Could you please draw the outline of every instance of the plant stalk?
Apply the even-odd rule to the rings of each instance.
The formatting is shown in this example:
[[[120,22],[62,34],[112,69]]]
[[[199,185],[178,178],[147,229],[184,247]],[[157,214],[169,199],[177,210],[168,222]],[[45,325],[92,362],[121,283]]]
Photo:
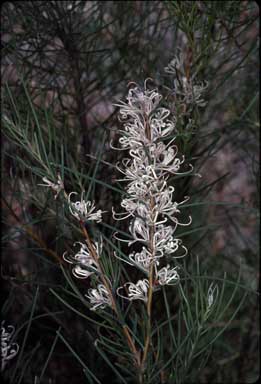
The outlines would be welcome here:
[[[115,299],[113,295],[112,290],[110,285],[106,279],[100,263],[99,258],[94,248],[88,233],[83,223],[81,223],[82,230],[85,237],[86,241],[87,244],[91,254],[98,268],[100,273],[101,279],[108,292],[110,296],[113,311],[114,311],[118,318],[119,320],[121,317],[118,311]],[[140,371],[141,362],[140,364],[140,356],[139,352],[136,347],[131,336],[128,328],[126,324],[122,324],[121,320],[120,323],[122,326],[123,332],[126,338],[130,351],[133,353],[135,362],[136,362],[137,367]]]

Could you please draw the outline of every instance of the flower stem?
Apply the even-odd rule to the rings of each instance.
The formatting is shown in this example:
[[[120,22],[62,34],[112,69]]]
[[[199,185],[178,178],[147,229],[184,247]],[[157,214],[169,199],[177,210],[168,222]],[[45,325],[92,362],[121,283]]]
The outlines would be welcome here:
[[[47,246],[43,239],[36,233],[33,230],[28,224],[24,224],[20,218],[16,214],[13,210],[12,208],[4,198],[1,199],[4,204],[9,210],[11,214],[20,225],[29,237],[37,243],[44,251],[50,255],[60,264],[64,264],[64,262],[59,256],[56,252],[49,248]]]
[[[145,369],[145,364],[147,359],[149,348],[151,341],[151,323],[152,301],[153,292],[154,270],[154,265],[153,260],[155,251],[154,246],[155,223],[150,227],[149,242],[149,250],[151,254],[151,262],[149,272],[149,288],[148,292],[147,311],[147,315],[148,319],[147,324],[147,332],[144,349],[141,365],[143,373]],[[151,140],[151,128],[147,117],[146,115],[145,120],[146,123],[145,128],[146,135],[149,140]],[[150,211],[153,212],[155,205],[155,198],[151,196],[150,201]]]
[[[105,277],[105,275],[102,269],[102,267],[99,261],[99,258],[89,236],[89,235],[83,223],[81,223],[82,230],[85,237],[86,241],[87,244],[91,254],[99,270],[101,279],[106,289],[110,296],[112,308],[115,313],[120,321],[121,327],[122,325],[123,332],[125,336],[130,350],[133,354],[134,356],[134,360],[139,371],[141,371],[140,366],[141,366],[140,359],[140,354],[135,345],[131,336],[127,325],[122,323],[122,319],[118,311],[115,299],[110,285]]]
[[[151,340],[151,323],[152,301],[153,293],[154,271],[154,265],[153,261],[155,249],[154,248],[154,241],[155,225],[152,225],[150,229],[150,243],[149,248],[151,255],[152,263],[151,261],[149,272],[149,287],[148,292],[147,311],[147,315],[148,319],[147,324],[147,333],[146,338],[143,355],[142,362],[142,370],[144,371],[146,361],[149,349],[149,347]],[[155,204],[154,198],[151,198],[151,210],[152,212]]]

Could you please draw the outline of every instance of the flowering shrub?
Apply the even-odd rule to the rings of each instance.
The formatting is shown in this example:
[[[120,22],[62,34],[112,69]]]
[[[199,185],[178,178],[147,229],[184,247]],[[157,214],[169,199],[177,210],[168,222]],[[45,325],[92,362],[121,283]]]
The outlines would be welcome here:
[[[250,113],[257,97],[247,98],[246,110],[239,107],[246,102],[243,94],[239,103],[237,94],[230,110],[231,94],[223,86],[231,76],[234,90],[239,88],[238,76],[247,60],[253,60],[255,45],[240,42],[238,29],[247,12],[245,3],[229,2],[189,2],[155,2],[121,2],[109,2],[106,7],[100,2],[55,2],[38,4],[36,12],[34,2],[24,2],[20,7],[6,6],[5,15],[24,15],[22,28],[11,20],[7,24],[14,27],[13,35],[3,34],[8,53],[5,68],[12,73],[13,55],[20,58],[20,67],[28,82],[18,81],[14,91],[7,86],[5,91],[3,120],[9,149],[4,204],[8,210],[6,243],[13,253],[6,252],[6,259],[17,258],[13,273],[4,267],[2,275],[15,291],[11,290],[10,299],[23,297],[21,315],[16,314],[17,328],[2,325],[2,371],[11,384],[25,382],[37,384],[56,381],[56,372],[62,373],[58,380],[65,384],[61,369],[57,369],[57,360],[62,359],[62,367],[74,377],[71,360],[89,383],[175,384],[206,381],[213,366],[218,374],[225,359],[217,361],[215,354],[211,366],[199,375],[200,370],[208,363],[214,343],[235,317],[247,294],[235,298],[238,287],[245,288],[240,282],[227,279],[223,257],[210,257],[214,247],[211,243],[209,217],[204,223],[203,208],[222,204],[205,198],[215,182],[209,181],[206,163],[224,144],[215,122],[230,122],[229,134],[241,137],[240,127],[251,124]],[[158,64],[151,59],[156,56],[159,64],[166,63],[167,49],[161,58],[158,47],[163,51],[161,21],[165,23],[166,13],[182,47],[166,67],[164,74],[157,72]],[[155,77],[155,81],[149,78],[141,85],[131,82],[125,99],[113,105],[111,99],[124,91],[123,80],[140,77],[141,69]],[[141,8],[154,11],[148,16],[148,36],[144,36]],[[46,109],[33,95],[38,91],[48,98]],[[37,344],[29,342],[34,326],[37,330]],[[152,40],[156,49],[144,54],[143,50]],[[13,341],[18,334],[24,336],[20,348]],[[31,14],[35,30],[25,30]],[[213,275],[205,270],[213,262],[217,266]],[[239,112],[232,124],[228,117],[234,114],[233,108]],[[241,16],[230,25],[232,12]],[[195,177],[202,168],[202,184]],[[118,32],[119,26],[126,31],[125,39]],[[238,133],[232,134],[231,126],[239,127]],[[228,21],[224,17],[223,6],[228,11]],[[60,347],[70,352],[70,356],[60,352]],[[50,39],[46,37],[46,24],[50,30]],[[215,102],[215,94],[220,86],[220,95]],[[44,23],[38,29],[38,15]],[[171,19],[171,7],[174,12],[175,24]],[[231,53],[230,42],[237,42]],[[171,34],[167,24],[165,38]],[[133,25],[138,13],[141,20]],[[5,310],[9,310],[11,301],[6,303]],[[112,119],[117,111],[118,123]],[[15,144],[19,152],[11,153]],[[232,302],[234,310],[226,311]],[[98,59],[93,66],[91,57]],[[148,57],[151,65],[144,64]],[[224,125],[224,137],[228,133]]]
[[[157,356],[160,350],[155,350],[155,336],[153,312],[154,294],[162,289],[166,301],[165,285],[173,285],[188,304],[188,300],[182,288],[182,278],[186,275],[179,261],[188,254],[188,250],[176,233],[178,226],[188,226],[193,222],[190,215],[185,222],[180,219],[182,206],[190,199],[185,195],[181,201],[174,201],[175,187],[169,183],[170,177],[177,176],[182,177],[193,174],[193,165],[185,163],[185,158],[179,151],[175,142],[177,133],[176,122],[184,113],[189,114],[193,109],[193,105],[204,106],[203,96],[206,86],[186,82],[183,74],[180,80],[175,79],[173,92],[176,96],[172,110],[180,111],[180,115],[174,115],[167,107],[166,101],[157,89],[148,87],[149,79],[145,81],[143,88],[135,84],[129,89],[127,101],[116,104],[119,109],[119,118],[122,128],[119,132],[119,147],[111,147],[129,154],[115,167],[122,176],[118,181],[125,184],[125,193],[120,204],[122,212],[113,207],[112,216],[115,221],[129,220],[129,233],[126,239],[116,231],[113,236],[117,242],[128,246],[128,255],[123,254],[120,248],[113,251],[114,259],[113,263],[119,262],[122,269],[124,264],[136,268],[141,277],[135,282],[129,281],[117,286],[106,266],[106,261],[103,252],[103,239],[92,240],[86,223],[90,222],[103,223],[103,213],[101,209],[96,209],[94,201],[85,200],[85,192],[81,192],[81,200],[73,202],[72,197],[76,192],[67,193],[60,175],[55,183],[44,177],[42,186],[48,186],[55,194],[55,200],[59,194],[63,193],[70,214],[78,223],[85,241],[79,240],[75,244],[81,248],[74,254],[63,253],[63,260],[72,265],[72,275],[79,279],[89,279],[92,286],[83,296],[89,301],[90,310],[96,311],[110,323],[110,312],[113,311],[115,332],[125,341],[127,347],[125,359],[138,383],[149,383],[151,378],[157,376],[151,365],[162,366]],[[201,297],[202,307],[202,322],[199,326],[198,338],[214,308],[218,299],[218,285],[211,283],[205,296]],[[127,317],[122,311],[125,306],[124,301],[131,302],[136,300],[141,301],[146,308],[134,313],[136,334]],[[165,70],[172,75],[178,72],[180,77],[182,62],[175,58]],[[141,329],[137,329],[139,316],[145,316]],[[103,337],[96,340],[95,345],[99,351],[99,342],[105,347]],[[193,355],[191,351],[186,364],[188,369]],[[107,347],[113,350],[107,337]],[[192,124],[192,116],[187,120]],[[181,89],[177,91],[178,83]],[[142,334],[143,341],[139,341]],[[178,343],[174,337],[174,344]]]

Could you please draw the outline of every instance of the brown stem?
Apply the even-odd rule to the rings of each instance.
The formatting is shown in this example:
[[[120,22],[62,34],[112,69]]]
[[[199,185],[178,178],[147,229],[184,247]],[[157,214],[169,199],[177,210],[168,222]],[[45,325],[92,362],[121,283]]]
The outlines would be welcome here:
[[[150,237],[149,250],[151,254],[152,261],[150,265],[149,274],[149,289],[148,293],[147,310],[148,321],[147,324],[147,334],[144,349],[142,361],[142,370],[144,370],[144,368],[148,353],[151,340],[151,323],[152,301],[153,293],[154,271],[154,266],[153,259],[155,250],[154,249],[154,241],[155,227],[153,224],[150,229]],[[155,206],[155,202],[154,198],[151,198],[151,212]]]
[[[80,222],[82,231],[85,237],[87,245],[100,273],[100,276],[103,283],[106,288],[106,289],[110,296],[113,311],[114,311],[118,318],[119,320],[120,318],[119,314],[118,312],[116,303],[111,289],[110,285],[106,279],[101,265],[99,261],[99,257],[93,245],[89,235],[85,227],[83,222]],[[129,331],[127,325],[123,324],[120,322],[122,324],[123,332],[126,338],[129,347],[134,356],[134,359],[140,372],[140,355],[137,349],[136,348]],[[64,195],[67,200],[68,196],[65,190],[64,189]]]
[[[154,243],[155,225],[153,224],[150,229],[149,240],[149,249],[151,256],[152,261],[150,265],[149,274],[149,288],[148,292],[147,311],[148,320],[147,323],[147,332],[144,349],[141,366],[143,371],[144,371],[150,343],[151,343],[151,323],[152,301],[153,294],[154,272],[154,265],[153,260],[155,251],[154,247]],[[145,131],[148,139],[151,140],[151,131],[149,122],[147,116],[145,116]],[[154,197],[151,197],[150,202],[150,209],[152,213],[155,206],[155,201]]]
[[[117,307],[112,291],[111,287],[106,278],[99,261],[99,258],[89,236],[89,235],[83,223],[81,225],[86,241],[87,244],[91,254],[99,270],[101,279],[106,288],[106,289],[110,296],[112,307],[113,310],[119,319],[120,319],[119,313],[118,312]],[[140,355],[133,341],[128,328],[126,324],[122,324],[122,326],[123,332],[125,336],[129,347],[134,356],[134,358],[136,362],[136,364],[140,372]]]
[[[99,260],[99,258],[93,245],[90,238],[88,233],[83,223],[81,225],[88,247],[100,273],[100,276],[103,283],[110,296],[112,307],[112,308],[116,313],[116,306],[115,301],[113,295],[111,291],[111,288],[107,280],[106,279],[101,267]]]
[[[59,257],[57,253],[52,250],[53,249],[48,248],[46,244],[40,236],[33,231],[27,224],[22,223],[21,219],[19,218],[4,198],[1,199],[4,204],[9,210],[12,215],[19,224],[31,239],[33,239],[45,252],[49,254],[54,258],[55,258],[57,262],[61,264],[65,264],[63,260]]]

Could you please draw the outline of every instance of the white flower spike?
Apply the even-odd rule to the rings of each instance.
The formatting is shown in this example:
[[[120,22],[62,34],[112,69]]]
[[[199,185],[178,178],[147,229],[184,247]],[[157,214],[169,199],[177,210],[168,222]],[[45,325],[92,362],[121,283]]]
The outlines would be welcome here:
[[[168,185],[169,176],[189,174],[193,169],[192,165],[187,172],[181,172],[181,168],[185,160],[184,156],[178,154],[178,147],[174,144],[175,138],[176,117],[171,115],[170,110],[160,105],[162,98],[157,89],[149,89],[145,80],[144,88],[135,86],[129,90],[127,101],[117,104],[120,108],[120,120],[123,124],[122,135],[119,139],[120,150],[129,151],[129,157],[122,160],[122,166],[115,165],[122,175],[120,181],[127,181],[126,194],[121,203],[124,212],[116,212],[112,209],[113,219],[118,220],[131,219],[129,227],[130,236],[124,239],[120,238],[114,234],[114,238],[127,243],[129,247],[141,245],[141,249],[136,249],[126,257],[122,258],[115,253],[115,257],[139,269],[147,278],[138,280],[136,284],[132,282],[127,282],[116,291],[119,296],[130,301],[139,300],[146,302],[151,306],[152,293],[164,285],[173,285],[179,282],[178,266],[163,265],[164,258],[173,259],[184,257],[187,253],[187,249],[182,245],[182,241],[175,236],[176,229],[179,225],[184,226],[191,224],[191,217],[184,223],[179,221],[180,206],[189,200],[185,196],[181,202],[174,201],[175,188]],[[97,257],[93,258],[87,245],[81,243],[81,250],[72,257],[63,256],[66,261],[73,264],[73,274],[78,278],[86,278],[95,273],[100,277]],[[96,210],[93,202],[84,200],[84,192],[82,192],[81,201],[71,202],[71,197],[76,192],[71,192],[68,196],[69,209],[72,215],[79,221],[93,220],[101,222],[102,210]],[[89,289],[86,296],[92,305],[91,310],[103,309],[107,306],[113,307],[111,292],[107,292],[107,283],[102,278],[102,284],[98,284],[97,288]],[[198,105],[202,104],[200,88],[189,88],[190,84],[180,85],[182,89],[180,98],[182,102],[191,101],[191,96]],[[93,247],[99,258],[99,245],[94,243]],[[172,66],[181,65],[177,60]],[[182,72],[181,67],[178,72],[182,79]],[[168,136],[170,140],[166,143]]]
[[[122,102],[118,104],[120,108],[120,119],[123,123],[124,129],[119,132],[123,135],[119,140],[119,144],[122,150],[129,150],[129,158],[123,158],[121,167],[117,165],[117,168],[124,177],[119,180],[128,182],[126,189],[127,193],[120,205],[126,211],[117,213],[113,210],[113,217],[117,220],[131,219],[129,229],[132,239],[124,239],[114,236],[117,240],[125,242],[131,247],[134,243],[142,243],[142,250],[129,253],[128,260],[120,259],[138,268],[148,277],[152,272],[154,278],[139,280],[136,284],[129,282],[117,290],[118,295],[129,300],[140,300],[147,301],[150,281],[157,281],[159,286],[167,284],[176,284],[179,280],[177,267],[163,266],[157,270],[162,263],[164,256],[175,258],[184,257],[187,253],[187,249],[182,245],[182,241],[174,236],[178,225],[190,225],[191,218],[185,223],[180,222],[178,218],[180,211],[179,207],[189,200],[185,196],[182,202],[173,202],[174,187],[167,184],[169,175],[182,175],[192,171],[192,165],[188,172],[181,173],[180,169],[185,160],[184,156],[178,155],[178,147],[174,145],[176,118],[172,116],[168,109],[160,106],[162,97],[156,89],[148,89],[146,81],[143,89],[136,86],[129,90],[126,103]],[[127,297],[121,294],[123,288],[127,289]],[[171,135],[172,137],[168,143],[164,140]],[[178,252],[181,247],[184,252]]]

